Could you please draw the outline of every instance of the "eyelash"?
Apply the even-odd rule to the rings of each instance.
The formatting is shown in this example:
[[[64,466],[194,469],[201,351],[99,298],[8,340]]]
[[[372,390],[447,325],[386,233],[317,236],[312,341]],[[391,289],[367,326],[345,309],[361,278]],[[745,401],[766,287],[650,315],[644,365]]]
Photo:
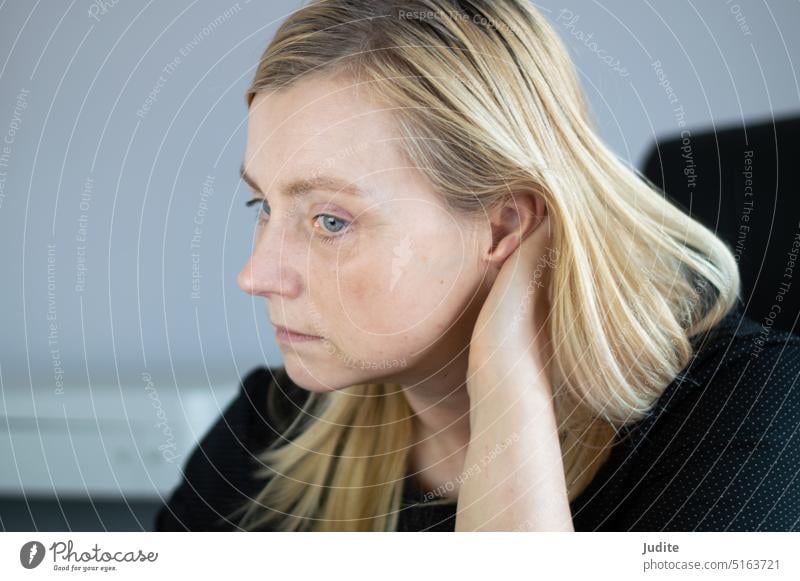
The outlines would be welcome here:
[[[323,214],[319,214],[314,217],[315,220],[321,216],[333,218],[345,224],[341,229],[339,234],[333,233],[330,235],[323,235],[319,237],[320,243],[329,245],[336,243],[346,234],[351,223],[348,221],[329,214]],[[263,204],[266,200],[263,198],[255,197],[244,203],[247,208],[257,204]],[[259,220],[262,210],[260,208],[258,212]]]

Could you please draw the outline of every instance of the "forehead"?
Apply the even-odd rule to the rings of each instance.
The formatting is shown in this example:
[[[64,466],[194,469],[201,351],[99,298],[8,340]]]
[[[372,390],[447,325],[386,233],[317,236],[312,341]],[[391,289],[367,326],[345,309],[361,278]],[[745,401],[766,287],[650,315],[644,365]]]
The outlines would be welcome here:
[[[247,151],[244,156],[247,172],[257,177],[294,176],[297,172],[338,173],[345,175],[355,167],[360,167],[359,177],[371,171],[383,170],[404,165],[397,147],[397,135],[390,112],[370,102],[363,87],[359,88],[348,82],[322,79],[309,79],[282,90],[256,93],[248,113]]]

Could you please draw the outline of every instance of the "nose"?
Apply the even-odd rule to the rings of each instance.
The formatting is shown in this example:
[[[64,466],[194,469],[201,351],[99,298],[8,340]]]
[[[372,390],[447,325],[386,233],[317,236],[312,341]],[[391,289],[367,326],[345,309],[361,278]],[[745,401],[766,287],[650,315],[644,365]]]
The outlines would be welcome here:
[[[251,295],[270,298],[273,294],[285,298],[294,298],[299,294],[301,287],[298,273],[291,267],[291,254],[286,240],[281,241],[265,234],[257,235],[254,244],[253,251],[249,259],[237,276],[237,283],[242,290]]]

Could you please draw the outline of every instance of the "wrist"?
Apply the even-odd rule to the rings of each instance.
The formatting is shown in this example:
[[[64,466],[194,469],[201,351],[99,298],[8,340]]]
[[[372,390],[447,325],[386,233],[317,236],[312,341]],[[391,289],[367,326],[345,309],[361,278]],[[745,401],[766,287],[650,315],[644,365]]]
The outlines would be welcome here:
[[[476,371],[468,370],[466,387],[471,400],[477,402],[487,398],[509,397],[514,398],[534,398],[552,403],[552,389],[550,381],[545,372],[531,365],[527,366],[518,365],[513,369],[495,369],[487,366]]]

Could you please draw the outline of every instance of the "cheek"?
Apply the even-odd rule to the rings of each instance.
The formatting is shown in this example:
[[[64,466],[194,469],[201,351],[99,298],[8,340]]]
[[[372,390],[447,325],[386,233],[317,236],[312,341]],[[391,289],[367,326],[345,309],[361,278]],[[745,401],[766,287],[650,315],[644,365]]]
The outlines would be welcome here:
[[[329,306],[342,322],[341,330],[346,329],[350,337],[365,335],[378,342],[403,341],[422,336],[428,337],[446,329],[463,304],[464,297],[474,285],[474,274],[468,270],[468,262],[464,254],[456,250],[453,254],[433,256],[420,252],[385,252],[387,259],[343,266],[339,271],[328,300]]]
[[[390,283],[387,279],[391,271],[384,261],[370,261],[372,262],[348,266],[341,269],[335,290],[332,294],[336,303],[335,308],[351,336],[368,335],[379,341],[403,332],[406,326],[401,323],[403,311],[407,309],[405,293],[394,293],[389,290]]]

